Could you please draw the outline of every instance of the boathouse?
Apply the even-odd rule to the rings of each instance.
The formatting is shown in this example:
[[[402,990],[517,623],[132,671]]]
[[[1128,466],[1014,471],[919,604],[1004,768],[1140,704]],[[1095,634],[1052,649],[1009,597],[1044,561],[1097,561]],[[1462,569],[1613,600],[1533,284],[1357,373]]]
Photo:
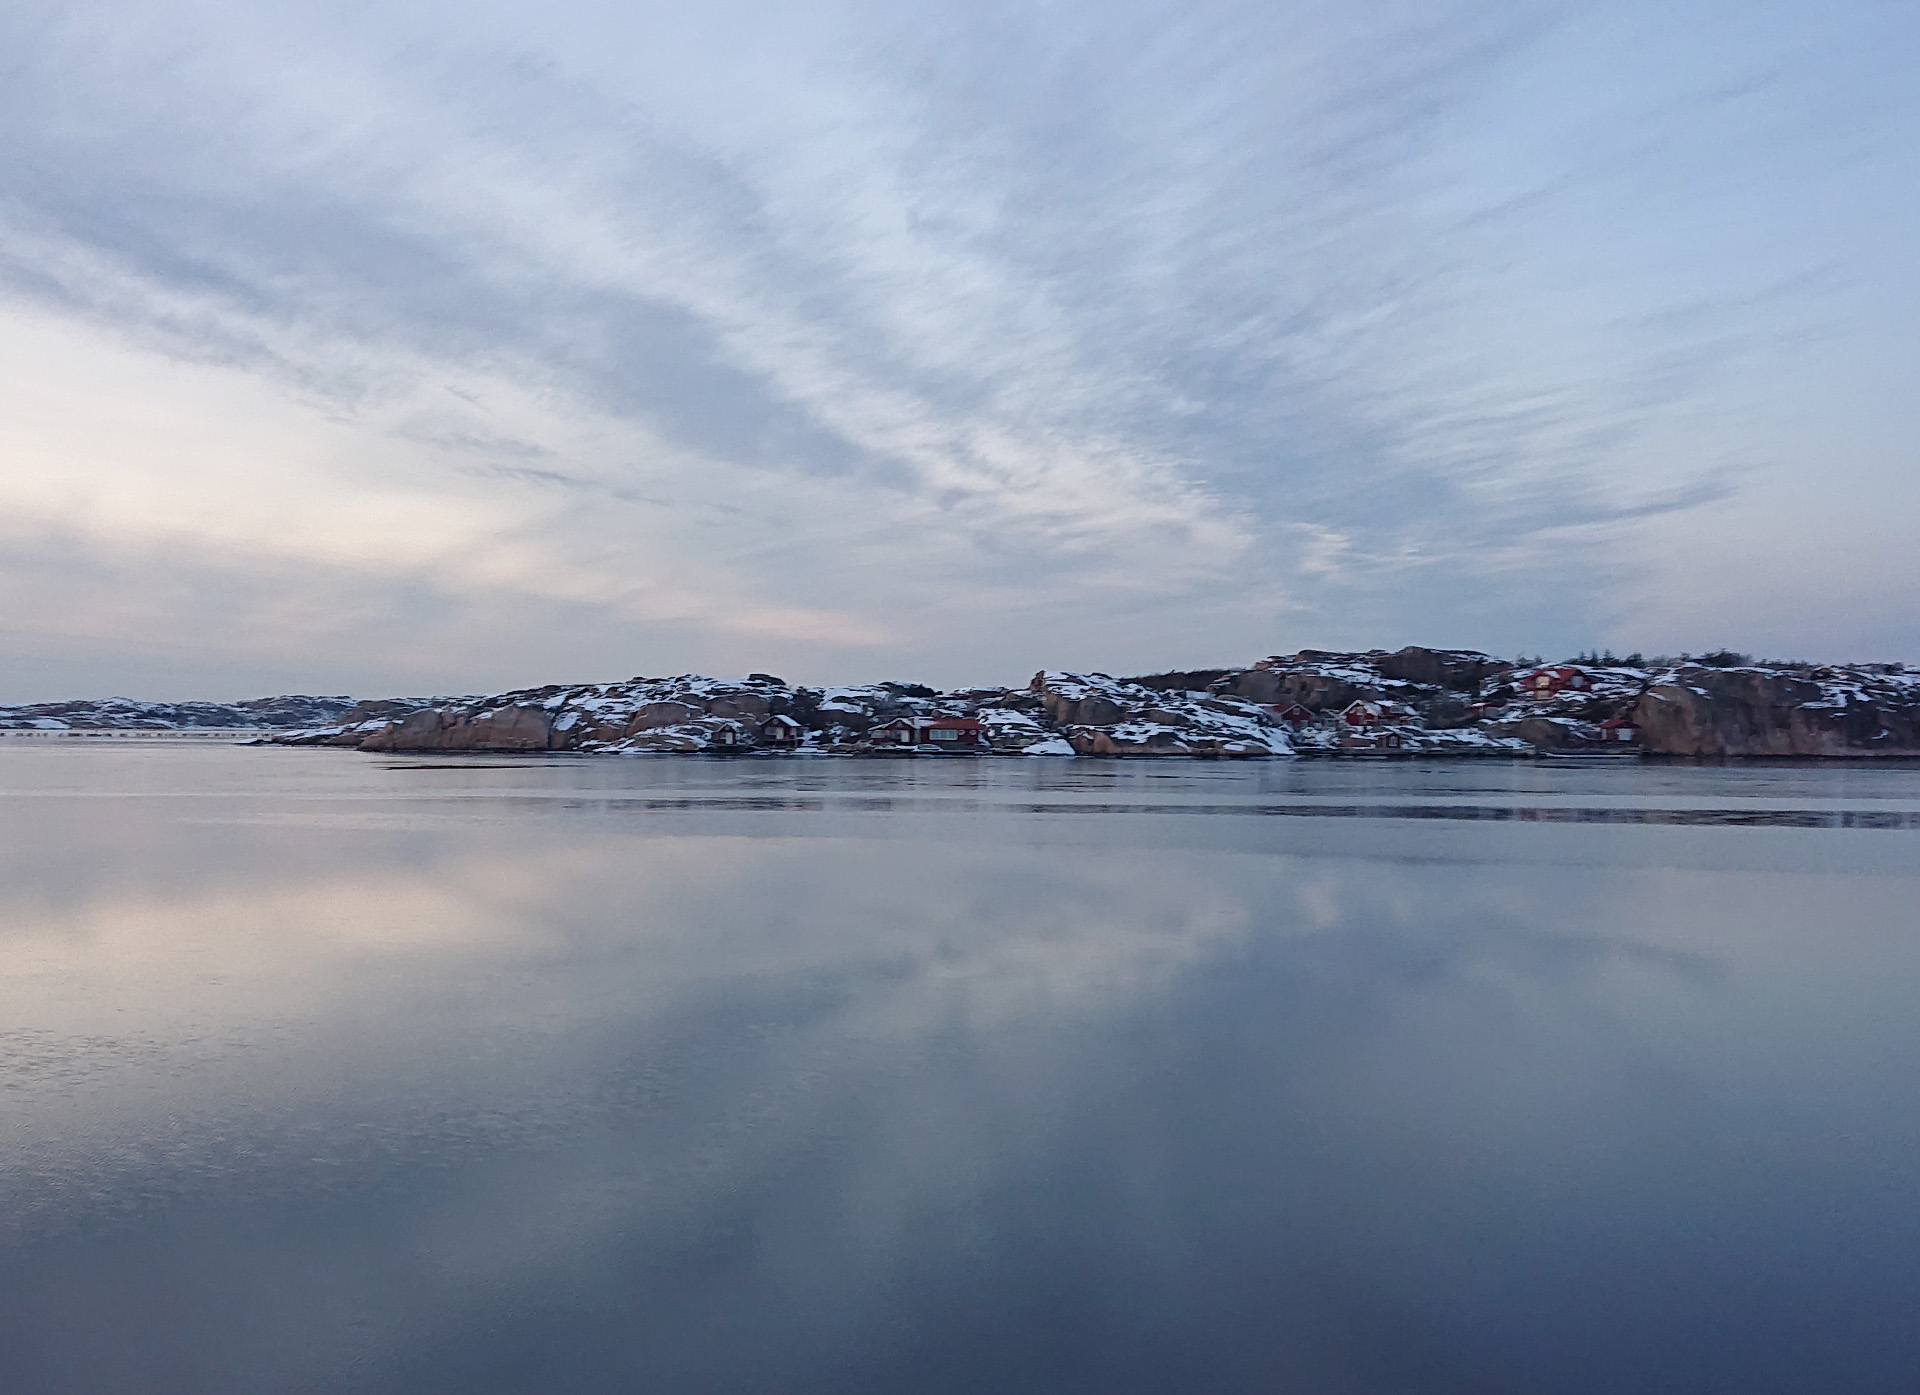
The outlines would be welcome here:
[[[1634,716],[1628,714],[1606,719],[1599,724],[1602,739],[1610,743],[1630,743],[1640,740],[1641,733]]]

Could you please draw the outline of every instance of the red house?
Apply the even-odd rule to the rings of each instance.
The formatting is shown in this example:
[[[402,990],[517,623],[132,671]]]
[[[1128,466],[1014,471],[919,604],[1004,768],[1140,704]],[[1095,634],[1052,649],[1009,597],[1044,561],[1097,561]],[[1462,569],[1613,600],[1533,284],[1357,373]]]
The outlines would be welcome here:
[[[1268,710],[1281,721],[1287,725],[1296,727],[1310,725],[1315,719],[1315,714],[1298,702],[1294,702],[1283,706],[1270,706]]]
[[[1627,743],[1639,741],[1641,733],[1633,715],[1624,715],[1607,719],[1599,724],[1603,739],[1609,742],[1618,742]]]
[[[983,744],[983,725],[975,719],[960,717],[927,717],[913,716],[893,719],[870,730],[867,737],[872,743],[911,746],[927,744],[947,749],[978,748]]]
[[[1360,699],[1350,704],[1338,714],[1340,722],[1349,728],[1373,728],[1388,724],[1400,725],[1419,724],[1420,716],[1416,710],[1402,703],[1384,699]]]
[[[1516,681],[1522,694],[1532,700],[1548,700],[1567,690],[1584,691],[1590,686],[1588,677],[1581,668],[1569,665],[1539,667],[1520,675]]]
[[[762,727],[760,737],[761,743],[773,747],[793,747],[799,744],[803,730],[800,723],[792,717],[782,714],[769,717]]]
[[[979,747],[983,741],[983,726],[977,719],[960,717],[940,717],[925,723],[922,732],[922,740],[943,746],[964,747]]]

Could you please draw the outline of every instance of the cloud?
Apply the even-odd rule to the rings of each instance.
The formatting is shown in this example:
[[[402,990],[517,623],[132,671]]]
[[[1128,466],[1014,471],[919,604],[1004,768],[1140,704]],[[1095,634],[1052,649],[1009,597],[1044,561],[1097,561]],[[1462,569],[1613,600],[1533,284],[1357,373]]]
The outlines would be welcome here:
[[[369,521],[398,493],[463,520],[404,544],[370,521],[365,547],[401,589],[424,567],[453,592],[499,590],[812,649],[815,677],[888,662],[958,681],[983,663],[1216,661],[1421,613],[1407,580],[1519,617],[1548,591],[1570,641],[1607,615],[1568,564],[1611,575],[1638,520],[1724,501],[1766,466],[1751,432],[1726,429],[1730,367],[1776,369],[1780,345],[1806,342],[1810,260],[1758,258],[1705,287],[1604,269],[1606,233],[1569,220],[1643,168],[1611,149],[1517,150],[1506,120],[1541,116],[1528,82],[1566,59],[1568,18],[1531,0],[1375,9],[1219,2],[1174,13],[1161,6],[706,7],[331,6],[274,15],[232,7],[17,7],[0,25],[13,64],[0,109],[0,292],[16,354],[37,358],[49,319],[148,365],[127,377],[160,384],[190,363],[283,404],[255,454],[267,490],[356,503]],[[1682,166],[1698,146],[1783,90],[1775,57],[1745,52],[1634,98],[1662,159]],[[238,540],[228,473],[176,458],[170,545],[231,557],[235,544],[333,566],[343,537],[290,526]],[[0,476],[9,513],[54,535],[80,517],[101,536],[132,463],[67,444],[62,508]],[[268,481],[310,431],[354,441],[286,481]],[[502,674],[541,643],[503,632],[489,644]],[[1587,140],[1591,118],[1573,97],[1545,113]],[[1678,445],[1718,420],[1714,449],[1689,459]],[[1531,619],[1450,640],[1516,641]],[[73,351],[60,392],[87,382],[88,353]],[[1625,228],[1642,237],[1673,198]]]

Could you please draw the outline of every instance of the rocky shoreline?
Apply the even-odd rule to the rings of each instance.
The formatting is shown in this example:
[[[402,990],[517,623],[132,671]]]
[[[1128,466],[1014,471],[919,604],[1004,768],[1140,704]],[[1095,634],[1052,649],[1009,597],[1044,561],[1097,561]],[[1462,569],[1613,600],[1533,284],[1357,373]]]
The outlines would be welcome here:
[[[158,702],[116,698],[0,706],[0,731],[86,732],[93,731],[256,730],[313,727],[341,720],[345,713],[372,707],[349,696],[286,695],[227,703],[201,702]],[[414,706],[428,699],[400,700],[399,706]]]
[[[908,682],[810,688],[757,672],[739,680],[681,676],[546,687],[470,697],[359,703],[322,724],[282,728],[263,738],[277,744],[338,746],[373,752],[500,752],[958,755],[1263,758],[1282,756],[1526,756],[1539,754],[1822,759],[1920,755],[1920,675],[1893,664],[1769,665],[1720,661],[1519,663],[1472,651],[1413,647],[1390,652],[1298,651],[1234,668],[1134,676],[1041,671],[1023,688],[981,687],[942,692]]]

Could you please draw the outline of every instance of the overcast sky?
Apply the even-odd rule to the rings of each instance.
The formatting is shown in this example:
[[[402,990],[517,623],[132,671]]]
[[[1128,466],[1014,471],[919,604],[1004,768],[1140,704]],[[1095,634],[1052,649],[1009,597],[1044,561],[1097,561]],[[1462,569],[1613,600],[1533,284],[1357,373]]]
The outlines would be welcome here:
[[[647,673],[772,671],[795,681],[1019,682],[1040,665],[1114,670],[1230,663],[1303,646],[1449,644],[1512,652],[1736,647],[1785,656],[1920,659],[1920,82],[1920,7],[1907,0],[1536,3],[1526,0],[849,3],[87,3],[13,0],[0,9],[0,699],[450,691]]]

